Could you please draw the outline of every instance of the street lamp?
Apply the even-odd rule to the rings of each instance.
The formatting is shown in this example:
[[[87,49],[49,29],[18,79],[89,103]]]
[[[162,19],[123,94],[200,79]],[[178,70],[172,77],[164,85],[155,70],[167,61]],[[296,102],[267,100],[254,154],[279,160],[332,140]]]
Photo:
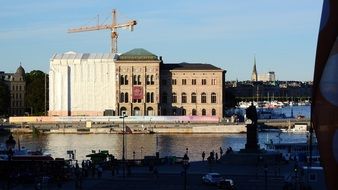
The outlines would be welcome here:
[[[122,119],[123,133],[122,131],[123,136],[122,149],[122,157],[123,173],[123,179],[125,176],[125,128],[124,119],[129,116],[125,115],[125,113],[123,113],[123,115],[118,118],[121,118]]]
[[[189,166],[189,158],[187,154],[185,154],[183,158],[183,165],[182,165],[184,169],[184,190],[188,189],[187,188],[187,170]]]

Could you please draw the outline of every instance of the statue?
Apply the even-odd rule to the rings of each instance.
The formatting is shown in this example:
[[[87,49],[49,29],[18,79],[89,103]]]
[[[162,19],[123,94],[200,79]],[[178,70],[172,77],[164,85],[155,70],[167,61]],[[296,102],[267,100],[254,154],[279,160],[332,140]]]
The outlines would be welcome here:
[[[247,129],[247,142],[244,149],[250,152],[254,152],[259,150],[258,140],[257,129],[257,114],[256,107],[252,104],[246,110],[246,117],[251,120],[251,124],[248,124],[246,125]]]

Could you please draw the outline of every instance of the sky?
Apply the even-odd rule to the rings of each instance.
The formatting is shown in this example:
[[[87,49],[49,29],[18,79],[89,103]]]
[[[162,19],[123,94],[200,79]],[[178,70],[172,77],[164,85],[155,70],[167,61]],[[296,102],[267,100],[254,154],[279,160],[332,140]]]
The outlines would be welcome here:
[[[68,34],[67,29],[83,26],[97,25],[97,15],[99,15],[100,24],[110,24],[112,8],[118,11],[118,23],[123,23],[129,20],[137,20],[133,33],[126,29],[119,30],[118,47],[118,52],[123,53],[135,48],[143,48],[157,55],[162,56],[165,63],[177,63],[184,62],[212,64],[227,71],[225,80],[250,80],[253,67],[254,57],[256,57],[257,70],[259,74],[275,71],[277,80],[295,80],[308,81],[313,79],[313,72],[322,1],[318,0],[244,0],[240,1],[226,0],[169,0],[59,0],[55,1],[47,0],[0,0],[0,71],[15,72],[20,62],[27,72],[38,70],[48,72],[50,58],[56,53],[61,53],[72,51],[83,53],[105,53],[110,52],[110,31],[106,30]]]

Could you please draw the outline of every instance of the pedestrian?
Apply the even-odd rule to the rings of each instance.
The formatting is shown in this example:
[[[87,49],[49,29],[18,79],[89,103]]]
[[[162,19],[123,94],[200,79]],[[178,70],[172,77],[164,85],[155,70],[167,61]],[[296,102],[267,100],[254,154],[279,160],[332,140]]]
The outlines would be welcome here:
[[[205,152],[203,150],[202,155],[202,161],[206,160],[205,159]]]
[[[218,159],[218,153],[216,151],[215,158],[216,162]]]
[[[223,150],[222,147],[218,148],[220,149],[220,156],[224,155],[223,154]]]

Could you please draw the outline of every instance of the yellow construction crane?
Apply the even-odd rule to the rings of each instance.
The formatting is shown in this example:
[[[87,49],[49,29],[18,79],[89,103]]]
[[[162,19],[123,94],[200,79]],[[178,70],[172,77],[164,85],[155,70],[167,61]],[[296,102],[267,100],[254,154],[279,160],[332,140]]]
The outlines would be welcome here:
[[[129,28],[132,32],[134,27],[137,23],[136,20],[132,20],[122,24],[117,24],[116,17],[116,11],[117,10],[113,9],[112,14],[112,24],[110,25],[101,25],[100,26],[99,21],[96,26],[85,26],[77,28],[73,28],[68,30],[68,33],[84,32],[89,31],[102,30],[106,29],[110,29],[111,31],[111,49],[112,53],[117,53],[117,40],[118,36],[117,29],[120,28]]]

